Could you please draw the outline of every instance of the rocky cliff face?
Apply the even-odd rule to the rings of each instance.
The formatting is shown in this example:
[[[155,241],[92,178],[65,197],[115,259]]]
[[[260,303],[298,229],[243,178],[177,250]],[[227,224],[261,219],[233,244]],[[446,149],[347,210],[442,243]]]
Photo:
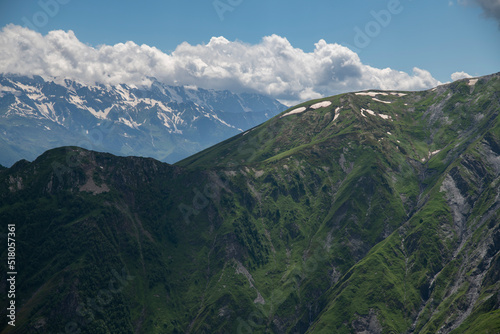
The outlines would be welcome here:
[[[499,74],[475,79],[466,79],[425,92],[357,92],[306,102],[287,111],[261,125],[173,165],[143,158],[122,158],[73,147],[50,150],[31,163],[22,160],[8,169],[0,170],[0,221],[17,223],[19,244],[18,326],[14,329],[2,324],[3,332],[60,332],[66,330],[86,332],[203,333],[495,333],[500,331],[499,297],[500,267],[500,78]]]

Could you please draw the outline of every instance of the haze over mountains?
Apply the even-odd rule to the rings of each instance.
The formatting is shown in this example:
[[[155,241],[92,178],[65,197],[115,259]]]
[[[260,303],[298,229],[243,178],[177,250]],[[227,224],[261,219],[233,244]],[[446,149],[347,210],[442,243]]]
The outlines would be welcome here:
[[[465,79],[424,91],[369,91],[343,94],[302,103],[255,127],[172,165],[149,158],[119,157],[75,147],[64,147],[48,151],[32,162],[22,161],[0,171],[0,222],[17,222],[19,241],[18,318],[16,327],[6,327],[6,319],[1,320],[2,333],[78,332],[90,333],[499,333],[500,325],[500,73],[479,78]],[[129,132],[143,120],[118,116],[112,119]],[[115,100],[126,101],[122,86],[113,88]],[[158,104],[150,109],[159,116],[165,110]],[[82,114],[97,119],[87,108]],[[209,118],[217,125],[222,116]],[[169,129],[175,132],[175,118]]]
[[[0,75],[0,164],[8,166],[21,159],[32,160],[48,149],[62,146],[73,145],[120,155],[135,155],[150,157],[172,163],[259,124],[287,108],[281,103],[264,95],[200,89],[195,87],[169,86],[150,78],[151,85],[143,87],[120,85],[87,85],[61,78],[46,80],[39,76]]]

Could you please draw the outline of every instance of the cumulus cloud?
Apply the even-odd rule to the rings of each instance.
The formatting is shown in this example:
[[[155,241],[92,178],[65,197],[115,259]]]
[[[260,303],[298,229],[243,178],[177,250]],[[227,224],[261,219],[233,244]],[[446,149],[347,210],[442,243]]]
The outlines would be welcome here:
[[[461,71],[462,72],[456,72],[452,74],[451,73],[451,77],[452,81],[454,81],[467,78],[471,78],[472,76],[465,72]]]
[[[259,44],[252,45],[237,41],[229,41],[223,37],[213,37],[208,44],[192,45],[186,42],[179,45],[170,55],[154,47],[130,42],[92,47],[79,41],[72,31],[52,31],[43,36],[37,32],[16,25],[7,25],[0,33],[0,72],[27,75],[40,75],[44,77],[63,77],[89,84],[101,83],[112,84],[146,85],[150,82],[148,77],[153,77],[169,85],[185,85],[207,88],[257,92],[269,95],[286,103],[291,103],[349,91],[375,88],[382,89],[416,90],[429,88],[441,84],[429,72],[415,67],[411,74],[388,68],[380,69],[363,64],[357,54],[348,48],[337,44],[330,44],[323,40],[319,41],[311,53],[292,46],[287,39],[276,35],[264,37]]]
[[[466,5],[470,4],[474,4],[478,5],[483,9],[484,15],[485,17],[493,19],[497,21],[499,25],[499,30],[500,28],[500,0],[459,0],[460,3]]]

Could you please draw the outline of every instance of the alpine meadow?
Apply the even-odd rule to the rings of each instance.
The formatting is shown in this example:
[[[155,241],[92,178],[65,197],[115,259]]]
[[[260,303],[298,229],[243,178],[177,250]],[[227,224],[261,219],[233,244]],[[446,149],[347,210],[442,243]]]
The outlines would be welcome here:
[[[17,318],[15,327],[7,326],[8,317],[2,318],[2,333],[500,333],[500,74],[456,81],[419,92],[374,90],[342,94],[298,104],[260,125],[172,165],[149,158],[121,157],[70,146],[49,150],[32,162],[22,160],[0,171],[0,221],[16,223],[18,275],[16,288]]]

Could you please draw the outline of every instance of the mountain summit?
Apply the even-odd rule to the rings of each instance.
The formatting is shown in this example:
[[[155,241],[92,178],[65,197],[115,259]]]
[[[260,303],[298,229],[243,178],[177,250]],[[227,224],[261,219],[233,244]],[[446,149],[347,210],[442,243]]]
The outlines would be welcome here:
[[[171,163],[177,161],[267,120],[287,108],[279,102],[263,95],[246,93],[237,94],[226,91],[206,90],[194,87],[164,85],[153,78],[150,87],[132,87],[125,85],[84,85],[74,81],[61,79],[49,81],[37,76],[32,77],[9,75],[0,75],[0,147],[2,151],[0,163],[9,166],[19,159],[33,159],[47,149],[70,145],[77,145],[90,149],[109,152],[120,155],[131,155],[148,156]]]
[[[466,79],[421,92],[371,91],[349,93],[307,102],[289,109],[266,122],[171,166],[150,158],[120,157],[75,147],[64,147],[48,151],[32,162],[19,161],[10,168],[0,170],[0,222],[16,224],[18,276],[16,289],[17,327],[7,327],[7,319],[2,319],[2,333],[74,332],[81,333],[500,333],[500,73],[480,78]],[[7,306],[6,294],[2,294],[2,308]]]

